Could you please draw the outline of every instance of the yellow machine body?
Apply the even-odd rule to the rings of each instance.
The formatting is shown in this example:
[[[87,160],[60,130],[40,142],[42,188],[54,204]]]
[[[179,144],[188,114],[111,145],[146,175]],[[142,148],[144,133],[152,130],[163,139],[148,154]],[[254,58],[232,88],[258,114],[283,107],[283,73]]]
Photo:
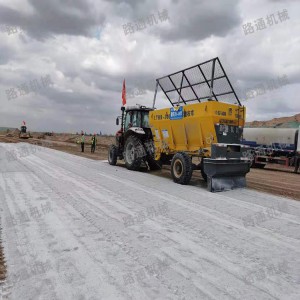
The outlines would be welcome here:
[[[248,153],[249,149],[241,143],[241,139],[244,125],[246,112],[232,86],[218,57],[216,57],[207,61],[157,79],[152,107],[126,108],[122,109],[121,133],[116,136],[117,145],[111,145],[108,158],[110,165],[116,165],[117,158],[124,159],[126,167],[131,170],[138,170],[143,161],[152,170],[160,168],[164,165],[170,165],[173,181],[179,184],[188,184],[191,180],[193,171],[200,171],[203,179],[207,182],[208,191],[215,192],[229,190],[246,186],[246,175],[249,171],[251,162]],[[171,108],[155,109],[156,98],[162,94],[170,102]],[[201,157],[197,165],[193,157]]]
[[[180,151],[184,151],[193,156],[210,157],[211,153],[211,145],[220,142],[216,129],[216,125],[230,126],[230,130],[237,130],[244,127],[246,114],[245,107],[216,101],[208,101],[199,103],[169,108],[153,110],[149,114],[149,122],[153,137],[155,148],[155,159],[159,160],[162,153],[169,155]],[[226,132],[221,134],[227,134]]]

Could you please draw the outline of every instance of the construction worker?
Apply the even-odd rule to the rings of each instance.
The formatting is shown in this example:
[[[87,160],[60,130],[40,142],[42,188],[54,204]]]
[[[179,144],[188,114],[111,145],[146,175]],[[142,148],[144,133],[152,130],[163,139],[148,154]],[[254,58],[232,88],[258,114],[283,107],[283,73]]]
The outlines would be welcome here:
[[[91,149],[91,153],[94,153],[95,151],[96,146],[97,142],[96,136],[95,132],[93,136],[92,135]]]
[[[82,130],[81,135],[81,149],[82,151],[80,152],[84,152],[84,146],[85,140],[85,136]]]

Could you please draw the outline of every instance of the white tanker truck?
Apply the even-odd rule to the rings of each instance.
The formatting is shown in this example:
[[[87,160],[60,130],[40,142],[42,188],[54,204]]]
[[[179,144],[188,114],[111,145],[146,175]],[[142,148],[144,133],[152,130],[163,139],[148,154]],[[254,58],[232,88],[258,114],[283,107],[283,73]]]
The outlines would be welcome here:
[[[243,138],[242,143],[251,147],[251,153],[253,160],[252,167],[264,168],[267,163],[274,163],[286,166],[296,166],[297,161],[300,157],[300,125],[299,129],[295,128],[244,128],[243,134]]]

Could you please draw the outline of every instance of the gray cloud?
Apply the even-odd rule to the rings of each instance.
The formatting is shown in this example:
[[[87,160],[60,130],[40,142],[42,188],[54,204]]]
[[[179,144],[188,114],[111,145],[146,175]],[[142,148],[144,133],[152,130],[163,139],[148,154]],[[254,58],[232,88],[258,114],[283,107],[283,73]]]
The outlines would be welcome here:
[[[164,40],[169,41],[183,40],[192,41],[197,41],[212,36],[224,37],[235,27],[239,25],[241,21],[239,14],[236,0],[230,0],[225,2],[220,0],[214,1],[205,1],[207,0],[196,1],[191,5],[190,1],[187,0],[183,1],[176,1],[170,17],[170,27],[163,30],[155,30]]]
[[[98,23],[104,23],[104,17],[100,16],[100,20],[96,20],[95,15],[86,1],[82,0],[53,0],[49,1],[29,0],[32,12],[22,12],[22,10],[15,10],[5,6],[6,5],[0,5],[0,16],[1,22],[14,26],[20,26],[30,37],[41,40],[45,40],[48,36],[53,36],[57,34],[76,35],[88,35],[91,26],[94,26]]]

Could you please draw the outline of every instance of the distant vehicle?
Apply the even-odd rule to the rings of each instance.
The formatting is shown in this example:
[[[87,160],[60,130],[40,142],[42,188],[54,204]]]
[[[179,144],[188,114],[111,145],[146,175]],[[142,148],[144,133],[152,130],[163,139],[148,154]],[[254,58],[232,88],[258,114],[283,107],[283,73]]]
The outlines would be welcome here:
[[[252,167],[264,168],[267,163],[273,163],[282,165],[287,166],[294,166],[296,160],[297,152],[300,152],[300,126],[299,129],[293,128],[244,128],[243,134],[243,138],[242,143],[251,147],[252,155]]]
[[[33,137],[30,134],[30,132],[27,132],[27,129],[25,121],[23,121],[23,126],[22,124],[21,129],[19,134],[19,138],[23,139],[27,139]]]
[[[45,132],[45,134],[44,132],[45,136],[53,136],[55,134],[52,132]]]

